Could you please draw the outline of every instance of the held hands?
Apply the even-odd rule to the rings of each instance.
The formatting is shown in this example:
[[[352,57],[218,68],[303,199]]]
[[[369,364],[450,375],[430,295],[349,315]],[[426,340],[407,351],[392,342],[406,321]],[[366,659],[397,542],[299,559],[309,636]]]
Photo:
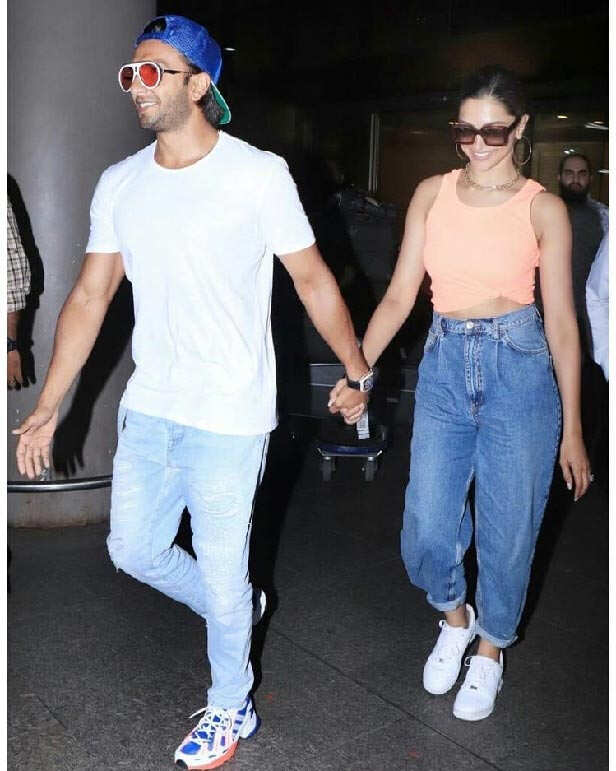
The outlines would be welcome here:
[[[559,460],[565,482],[569,490],[574,489],[574,501],[578,500],[586,491],[590,483],[593,479],[588,458],[581,434],[577,434],[570,436],[563,436],[561,444]]]
[[[345,377],[338,381],[330,392],[328,406],[330,413],[335,414],[339,412],[343,417],[346,423],[350,425],[357,423],[364,411],[366,407],[368,399],[368,393],[361,392],[348,386]]]
[[[26,475],[30,480],[42,475],[43,469],[50,468],[50,449],[51,443],[58,419],[58,410],[52,410],[48,408],[39,406],[18,428],[13,430],[12,434],[20,436],[16,451],[18,469],[21,475]]]

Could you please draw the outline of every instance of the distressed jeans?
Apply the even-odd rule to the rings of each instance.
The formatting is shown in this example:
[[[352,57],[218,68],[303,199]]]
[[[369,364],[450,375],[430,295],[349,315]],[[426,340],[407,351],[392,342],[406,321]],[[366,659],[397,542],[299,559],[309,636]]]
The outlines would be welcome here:
[[[216,434],[121,408],[118,417],[118,445],[114,461],[109,535],[107,541],[110,557],[117,568],[185,604],[207,621],[207,652],[211,668],[212,685],[207,694],[208,703],[225,708],[240,707],[252,687],[253,676],[249,658],[251,640],[252,590],[248,574],[248,557],[254,495],[264,469],[269,435],[244,436]],[[196,560],[174,543],[184,506],[189,508]]]
[[[525,602],[534,551],[550,487],[561,431],[561,407],[541,318],[534,305],[499,317],[464,321],[447,318],[435,312],[419,370],[411,448],[410,475],[405,497],[404,523],[401,538],[402,556],[411,582],[426,591],[429,604],[441,611],[452,611],[466,600],[463,559],[474,532],[468,498],[469,488],[474,479],[475,538],[478,572],[476,597],[478,634],[498,647],[506,647],[516,640],[516,632]]]

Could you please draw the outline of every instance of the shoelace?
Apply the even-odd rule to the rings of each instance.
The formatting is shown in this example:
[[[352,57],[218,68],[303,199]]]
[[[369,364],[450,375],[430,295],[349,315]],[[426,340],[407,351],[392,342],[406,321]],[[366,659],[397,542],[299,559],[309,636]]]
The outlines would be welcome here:
[[[207,743],[211,742],[217,729],[228,730],[231,726],[231,719],[227,711],[223,708],[216,708],[211,706],[207,706],[196,711],[189,717],[191,719],[202,713],[205,713],[191,734],[192,738],[202,742],[202,738],[197,734],[201,733],[205,733]]]
[[[474,656],[472,657],[465,657],[464,665],[470,669],[465,677],[464,687],[469,688],[476,691],[483,683],[494,679],[495,675],[493,668],[489,666],[479,658]]]
[[[440,660],[444,658],[459,657],[462,652],[462,634],[447,634],[446,637],[439,636],[435,652],[435,656]],[[439,623],[440,628],[442,629],[446,623],[444,619],[441,619]],[[455,627],[449,627],[449,630],[456,629]],[[464,631],[469,631],[466,627]]]

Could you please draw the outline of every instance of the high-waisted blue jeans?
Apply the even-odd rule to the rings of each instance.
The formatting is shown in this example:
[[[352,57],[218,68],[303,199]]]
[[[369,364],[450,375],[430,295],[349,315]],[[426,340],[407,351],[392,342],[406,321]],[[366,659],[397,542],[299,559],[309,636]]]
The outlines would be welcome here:
[[[268,443],[268,435],[246,436],[219,435],[119,407],[118,446],[114,461],[108,549],[113,563],[127,573],[187,605],[207,621],[207,651],[211,667],[212,685],[207,694],[208,704],[226,708],[236,708],[241,706],[252,686],[253,676],[249,658],[251,640],[252,592],[248,574],[248,557],[254,495],[263,471]],[[197,560],[173,543],[185,505],[191,513],[192,541]]]
[[[463,560],[474,531],[468,499],[470,483],[475,480],[475,542],[478,565],[476,598],[478,634],[499,648],[513,643],[524,605],[534,551],[550,487],[561,430],[561,406],[541,318],[534,305],[499,317],[461,321],[447,318],[435,312],[419,370],[411,448],[410,476],[405,498],[404,522],[401,537],[402,556],[411,582],[426,591],[429,604],[441,611],[452,611],[467,599]]]

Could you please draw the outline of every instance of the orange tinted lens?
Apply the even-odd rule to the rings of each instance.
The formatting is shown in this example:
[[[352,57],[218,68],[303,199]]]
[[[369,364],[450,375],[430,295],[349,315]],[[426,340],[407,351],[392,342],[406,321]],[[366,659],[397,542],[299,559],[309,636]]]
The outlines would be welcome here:
[[[159,69],[154,63],[144,63],[139,65],[139,73],[142,83],[147,87],[155,87],[159,81]]]
[[[133,77],[133,71],[132,67],[128,66],[123,66],[120,71],[120,85],[124,91],[128,91],[132,85]]]

